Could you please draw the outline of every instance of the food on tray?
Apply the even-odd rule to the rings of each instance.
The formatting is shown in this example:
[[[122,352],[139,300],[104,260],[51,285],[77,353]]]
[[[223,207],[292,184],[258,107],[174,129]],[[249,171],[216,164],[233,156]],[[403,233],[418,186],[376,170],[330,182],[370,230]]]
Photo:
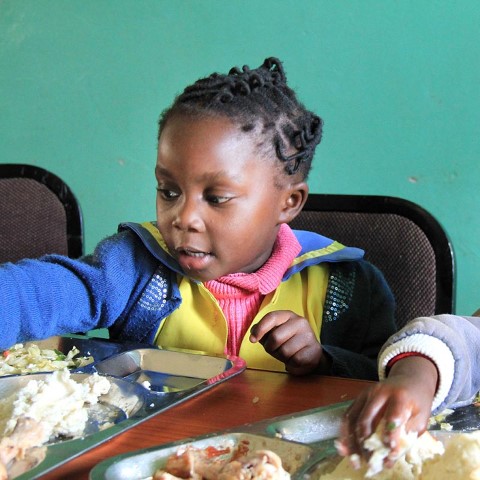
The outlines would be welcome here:
[[[432,416],[429,419],[428,425],[429,429],[430,427],[438,425],[442,431],[443,430],[450,431],[453,427],[450,423],[446,422],[445,421],[446,417],[454,412],[454,410],[452,409],[444,409],[443,411],[437,414]]]
[[[165,466],[154,473],[153,480],[193,479],[198,480],[252,480],[256,479],[267,480],[286,480],[290,479],[289,473],[283,469],[281,458],[271,450],[258,450],[251,452],[241,446],[232,452],[230,448],[221,450],[211,447],[203,449],[187,446],[180,449],[168,458]]]
[[[43,429],[41,424],[30,418],[20,418],[10,436],[3,437],[0,442],[0,480],[5,480],[21,474],[40,463],[46,457],[46,447],[38,447],[38,438],[43,435]]]
[[[111,385],[109,380],[96,374],[90,375],[82,382],[77,382],[72,379],[68,370],[64,369],[45,376],[44,380],[31,380],[25,385],[9,396],[0,400],[0,461],[5,469],[10,470],[15,462],[23,460],[27,453],[32,454],[31,450],[42,446],[51,440],[60,437],[72,438],[82,436],[88,419],[88,405],[96,404],[100,396],[108,392]]]
[[[446,445],[435,439],[427,432],[420,436],[413,444],[406,454],[399,458],[391,469],[385,468],[372,476],[367,475],[367,465],[362,465],[356,471],[348,458],[344,458],[331,473],[320,475],[319,480],[359,480],[367,478],[379,480],[480,480],[480,430],[469,433],[462,433],[454,434],[446,441]]]
[[[19,343],[2,352],[0,359],[0,376],[9,375],[61,370],[65,368],[78,368],[93,362],[93,358],[89,356],[76,357],[81,352],[74,346],[66,355],[55,349],[42,349],[38,346],[34,344],[27,346]]]
[[[402,435],[399,457],[391,469],[383,467],[383,462],[390,450],[384,446],[379,435],[379,429],[365,441],[365,448],[373,452],[368,463],[361,462],[357,454],[343,458],[332,472],[318,477],[322,480],[361,480],[365,479],[386,480],[416,480],[424,477],[419,476],[422,470],[423,462],[442,454],[444,450],[443,444],[426,432],[420,436],[407,434]]]
[[[366,477],[369,478],[382,471],[384,467],[384,460],[391,455],[391,449],[386,446],[382,440],[382,435],[385,427],[382,424],[370,437],[365,440],[364,445],[365,449],[371,452],[371,455],[368,462],[368,468],[366,473]],[[427,436],[416,444],[418,436],[416,432],[406,432],[403,424],[400,428],[399,443],[396,455],[400,458],[405,456],[415,443],[417,447],[427,441],[427,448],[431,445],[430,442],[431,437],[427,434]]]
[[[444,454],[436,457],[425,463],[422,472],[422,480],[480,480],[480,431],[475,431],[470,433],[455,434],[446,445]]]

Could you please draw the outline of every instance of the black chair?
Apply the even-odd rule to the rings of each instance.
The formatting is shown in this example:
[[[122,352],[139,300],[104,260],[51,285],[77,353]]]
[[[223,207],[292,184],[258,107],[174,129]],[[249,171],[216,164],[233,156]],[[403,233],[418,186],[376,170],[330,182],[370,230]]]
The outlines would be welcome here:
[[[455,303],[455,268],[453,248],[445,231],[438,221],[427,210],[412,202],[398,197],[359,195],[310,194],[300,215],[289,225],[293,228],[314,231],[338,241],[345,245],[358,247],[365,250],[365,258],[382,271],[393,292],[397,303],[396,320],[399,328],[414,317],[445,313],[454,313]]]
[[[37,258],[44,254],[51,253],[66,255],[72,258],[77,258],[83,254],[83,223],[81,210],[76,198],[66,183],[56,175],[40,167],[23,164],[0,164],[0,263],[18,260],[24,258]]]

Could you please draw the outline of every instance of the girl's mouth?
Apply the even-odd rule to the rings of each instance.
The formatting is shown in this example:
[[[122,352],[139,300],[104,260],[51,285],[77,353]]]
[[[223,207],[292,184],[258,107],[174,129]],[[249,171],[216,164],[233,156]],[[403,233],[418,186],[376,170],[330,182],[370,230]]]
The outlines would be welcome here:
[[[187,248],[181,248],[177,249],[177,254],[200,258],[212,254],[209,252],[205,252]]]
[[[203,271],[208,268],[213,258],[213,254],[210,252],[200,251],[195,249],[187,248],[181,248],[176,249],[176,255],[178,263],[185,272],[190,274],[190,275]]]

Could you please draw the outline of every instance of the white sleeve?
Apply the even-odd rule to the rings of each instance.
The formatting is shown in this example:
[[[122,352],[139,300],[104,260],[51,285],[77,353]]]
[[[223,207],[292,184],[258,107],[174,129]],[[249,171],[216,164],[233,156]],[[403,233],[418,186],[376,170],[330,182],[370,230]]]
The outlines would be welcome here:
[[[432,412],[444,401],[448,394],[452,385],[454,377],[455,360],[453,354],[448,346],[443,342],[437,338],[429,335],[418,333],[401,339],[385,348],[380,354],[378,362],[378,369],[379,379],[382,380],[386,378],[386,368],[390,360],[403,353],[419,353],[429,358],[436,365],[439,376],[437,391],[432,403]]]

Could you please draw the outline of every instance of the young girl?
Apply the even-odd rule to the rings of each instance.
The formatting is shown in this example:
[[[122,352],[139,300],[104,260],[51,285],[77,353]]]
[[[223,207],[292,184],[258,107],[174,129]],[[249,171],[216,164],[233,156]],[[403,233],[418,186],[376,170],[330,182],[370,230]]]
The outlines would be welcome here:
[[[316,147],[322,136],[322,120],[301,104],[288,86],[281,62],[269,57],[258,69],[232,69],[228,75],[214,73],[186,88],[162,115],[159,124],[157,167],[157,222],[120,225],[119,233],[101,242],[93,254],[76,261],[54,255],[0,267],[0,317],[3,323],[1,345],[6,348],[15,342],[101,327],[108,327],[112,338],[244,357],[248,367],[305,374],[310,372],[377,379],[376,360],[380,347],[395,330],[392,295],[379,271],[362,259],[363,252],[310,232],[292,231],[287,224],[300,212],[309,191],[306,181]]]
[[[402,430],[400,426],[404,425],[406,431],[422,433],[426,430],[431,413],[439,413],[446,408],[453,408],[471,403],[480,389],[480,372],[478,368],[480,361],[480,309],[473,316],[441,315],[414,319],[387,341],[381,351],[378,362],[380,382],[366,389],[356,400],[349,409],[343,423],[340,443],[342,455],[365,454],[361,446],[365,439],[373,433],[383,419],[383,425],[388,427],[383,433],[385,445],[391,449],[390,458],[395,458],[399,435]]]

